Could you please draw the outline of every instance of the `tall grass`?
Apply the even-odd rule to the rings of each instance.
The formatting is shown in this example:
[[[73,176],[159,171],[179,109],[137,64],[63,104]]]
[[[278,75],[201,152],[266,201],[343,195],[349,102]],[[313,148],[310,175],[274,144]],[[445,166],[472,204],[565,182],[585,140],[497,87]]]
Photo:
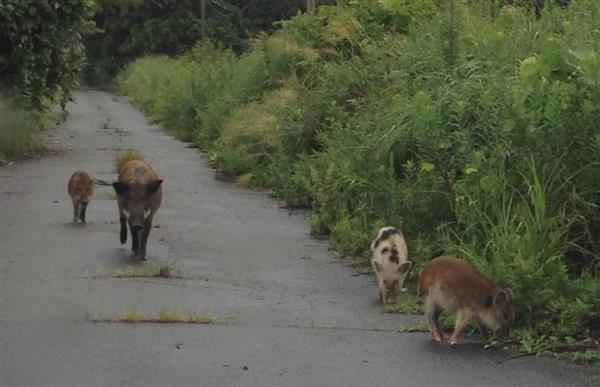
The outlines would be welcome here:
[[[7,104],[0,101],[0,159],[6,157],[19,157],[31,155],[36,153],[43,149],[44,144],[40,134],[41,121],[40,114],[35,112],[12,107]]]
[[[596,171],[600,163],[600,135],[596,127],[600,117],[600,29],[597,24],[600,3],[592,0],[574,0],[564,9],[548,5],[539,17],[525,8],[481,1],[442,3],[437,1],[401,2],[367,0],[334,7],[321,7],[316,16],[302,15],[281,23],[281,29],[273,35],[260,37],[249,52],[239,56],[203,44],[177,60],[159,57],[141,59],[131,64],[119,77],[119,87],[170,132],[198,143],[223,176],[253,186],[268,187],[291,206],[310,207],[309,223],[314,233],[330,236],[333,244],[346,253],[367,258],[369,242],[378,228],[389,223],[401,227],[408,238],[411,257],[418,267],[436,254],[459,253],[500,283],[512,287],[517,298],[520,338],[585,339],[600,307],[600,212],[597,204],[600,184]]]

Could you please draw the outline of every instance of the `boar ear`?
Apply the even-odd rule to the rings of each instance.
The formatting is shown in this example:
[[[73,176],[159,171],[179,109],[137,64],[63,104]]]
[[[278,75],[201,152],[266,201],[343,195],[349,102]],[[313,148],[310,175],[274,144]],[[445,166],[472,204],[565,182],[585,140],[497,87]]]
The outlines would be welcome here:
[[[380,262],[376,261],[373,261],[373,266],[375,270],[375,271],[379,273],[383,271],[383,267]]]
[[[496,295],[494,298],[494,304],[497,305],[501,305],[505,303],[507,301],[508,297],[507,293],[503,290],[500,290]]]
[[[514,299],[514,295],[511,289],[510,288],[506,288],[505,291],[510,297],[510,298]]]
[[[112,185],[118,195],[125,195],[127,192],[129,188],[129,186],[127,183],[121,182],[113,182]]]
[[[154,194],[158,189],[163,181],[162,179],[159,179],[152,182],[147,185],[147,193],[150,195]]]
[[[399,264],[398,270],[400,273],[405,274],[409,271],[412,265],[410,261],[406,261],[408,262],[405,262],[400,265]]]

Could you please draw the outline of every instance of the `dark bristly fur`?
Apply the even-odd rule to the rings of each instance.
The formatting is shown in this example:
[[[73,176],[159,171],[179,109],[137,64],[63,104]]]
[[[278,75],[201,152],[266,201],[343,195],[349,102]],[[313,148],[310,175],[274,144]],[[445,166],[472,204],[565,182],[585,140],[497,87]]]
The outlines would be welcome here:
[[[152,219],[162,202],[162,182],[150,166],[145,161],[137,160],[132,160],[122,166],[119,173],[119,180],[113,184],[117,196],[120,218],[120,240],[122,245],[127,241],[127,222],[130,228],[132,239],[132,255],[136,258],[145,259],[147,241],[152,225]]]

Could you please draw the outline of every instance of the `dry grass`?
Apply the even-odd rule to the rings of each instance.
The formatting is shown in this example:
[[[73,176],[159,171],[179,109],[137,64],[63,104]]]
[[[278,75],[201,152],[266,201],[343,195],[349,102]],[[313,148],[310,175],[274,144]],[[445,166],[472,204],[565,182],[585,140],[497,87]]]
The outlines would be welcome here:
[[[135,308],[131,308],[133,309],[129,309],[122,312],[118,315],[118,321],[123,322],[130,323],[141,322],[144,318],[142,314],[139,309]]]
[[[279,143],[278,117],[281,111],[287,108],[287,106],[298,98],[298,83],[290,80],[281,88],[267,96],[263,100],[251,103],[236,110],[225,124],[218,143],[228,147],[242,147],[249,154],[254,154],[263,149],[270,149],[276,147]]]
[[[237,188],[244,188],[248,187],[254,175],[250,173],[246,173],[238,176],[234,179],[233,186]]]
[[[117,174],[121,169],[127,162],[134,160],[144,160],[141,154],[138,150],[133,149],[129,149],[118,153],[115,160],[115,167]]]
[[[177,261],[172,261],[168,262],[160,262],[156,264],[152,264],[147,266],[135,266],[129,265],[122,269],[116,271],[112,276],[119,278],[134,278],[138,277],[153,278],[180,278],[178,271],[175,267]]]

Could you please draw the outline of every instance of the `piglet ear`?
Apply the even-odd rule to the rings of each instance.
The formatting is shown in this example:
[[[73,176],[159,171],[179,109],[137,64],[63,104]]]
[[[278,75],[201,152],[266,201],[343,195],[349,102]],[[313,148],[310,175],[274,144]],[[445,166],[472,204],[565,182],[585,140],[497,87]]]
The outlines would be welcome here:
[[[373,266],[376,272],[381,273],[383,271],[383,267],[380,262],[377,261],[373,261]]]
[[[113,182],[112,185],[118,195],[125,195],[127,192],[129,188],[129,186],[127,183],[121,182]]]
[[[508,295],[505,290],[500,290],[496,295],[494,298],[494,304],[497,305],[502,305],[507,302],[508,296]]]
[[[158,189],[163,181],[162,179],[158,179],[148,184],[146,190],[147,188],[147,193],[150,195],[154,194]]]
[[[408,262],[405,262],[400,265],[399,264],[398,270],[400,273],[405,274],[409,271],[412,265],[410,261],[406,261]]]

